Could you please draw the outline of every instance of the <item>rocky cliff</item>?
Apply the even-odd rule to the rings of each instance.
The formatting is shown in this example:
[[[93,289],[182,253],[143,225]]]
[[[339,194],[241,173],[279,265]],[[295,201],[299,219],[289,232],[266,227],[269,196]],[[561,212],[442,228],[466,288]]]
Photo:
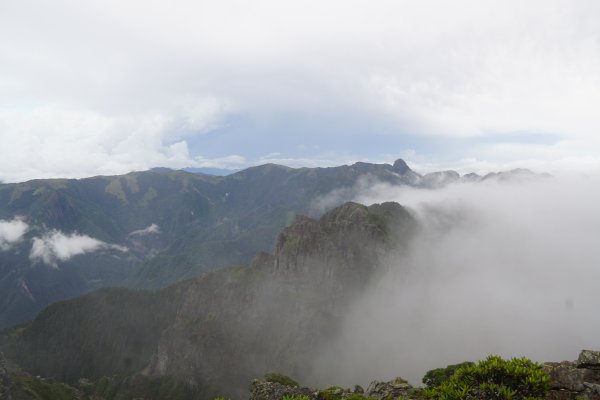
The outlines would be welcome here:
[[[394,202],[367,207],[354,203],[347,203],[326,214],[318,221],[305,217],[300,217],[279,235],[273,255],[261,254],[255,259],[250,268],[239,268],[226,273],[213,273],[195,281],[184,296],[173,324],[164,331],[153,361],[145,373],[184,377],[191,384],[215,388],[221,393],[242,398],[250,380],[271,370],[281,371],[300,377],[310,374],[311,363],[319,347],[335,333],[346,307],[375,274],[391,251],[400,251],[409,239],[411,230],[415,229],[415,222],[405,209]]]
[[[81,378],[97,379],[105,375],[137,373],[149,378],[174,378],[208,397],[219,394],[239,398],[246,397],[250,379],[275,369],[302,378],[310,374],[311,363],[320,346],[336,332],[346,308],[370,280],[375,278],[390,254],[403,251],[416,228],[415,219],[398,203],[386,203],[368,207],[354,203],[347,203],[330,211],[318,220],[300,216],[277,237],[273,254],[259,253],[250,266],[235,267],[212,272],[158,292],[148,292],[119,289],[103,290],[92,295],[52,305],[30,324],[8,332],[0,340],[0,348],[21,365],[34,373],[74,382]]]

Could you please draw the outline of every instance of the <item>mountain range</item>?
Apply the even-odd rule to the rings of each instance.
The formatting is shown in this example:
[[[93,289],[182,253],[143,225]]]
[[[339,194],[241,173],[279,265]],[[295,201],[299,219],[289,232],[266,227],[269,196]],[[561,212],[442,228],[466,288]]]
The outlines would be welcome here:
[[[327,168],[292,168],[271,164],[254,167],[226,176],[218,176],[159,168],[120,176],[104,176],[81,179],[52,179],[0,185],[0,329],[28,321],[49,304],[84,294],[103,287],[122,287],[156,289],[221,267],[248,263],[258,251],[269,251],[278,232],[299,214],[317,217],[329,208],[355,198],[359,182],[384,182],[393,185],[433,188],[455,182],[503,178],[506,173],[481,177],[472,173],[461,177],[454,170],[421,175],[411,170],[402,159],[392,165],[363,163]],[[322,203],[329,193],[336,193],[335,199]]]
[[[247,395],[249,380],[275,370],[309,381],[319,372],[313,361],[341,331],[348,308],[368,284],[384,276],[390,260],[400,260],[420,227],[411,212],[395,202],[366,206],[349,201],[371,182],[431,189],[454,183],[488,180],[529,179],[538,175],[523,170],[480,176],[446,171],[420,176],[399,159],[393,165],[360,163],[333,168],[295,169],[274,165],[257,166],[225,177],[161,169],[112,177],[99,177],[77,180],[41,180],[0,186],[1,224],[2,319],[5,330],[0,333],[0,352],[32,373],[72,385],[105,400],[141,397],[149,399],[176,398],[186,399],[222,396],[241,398]]]

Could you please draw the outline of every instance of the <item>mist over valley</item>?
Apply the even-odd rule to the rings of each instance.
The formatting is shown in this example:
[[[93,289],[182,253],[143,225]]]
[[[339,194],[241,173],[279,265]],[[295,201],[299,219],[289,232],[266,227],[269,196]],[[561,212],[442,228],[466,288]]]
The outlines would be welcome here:
[[[81,282],[72,295],[58,293],[64,299],[86,293],[106,271],[118,271],[99,284],[133,289],[102,289],[91,294],[50,305],[29,323],[5,330],[0,343],[0,351],[28,371],[72,384],[83,378],[95,381],[105,376],[130,376],[134,379],[169,379],[189,385],[195,396],[247,397],[249,381],[274,370],[288,374],[313,387],[368,385],[370,381],[401,376],[417,386],[427,370],[497,354],[505,357],[524,356],[541,361],[568,359],[582,348],[597,348],[595,310],[600,219],[593,215],[600,194],[592,191],[596,177],[555,177],[521,170],[481,177],[447,172],[421,176],[399,159],[394,165],[358,163],[351,166],[310,170],[268,165],[234,174],[231,179],[164,170],[107,178],[93,178],[103,201],[120,210],[114,220],[93,219],[83,211],[102,204],[88,197],[85,204],[75,197],[77,185],[88,184],[88,180],[72,181],[50,190],[53,181],[5,185],[1,189],[14,199],[7,204],[20,214],[2,220],[3,260],[21,260],[23,267],[7,272],[3,281],[15,286],[8,300],[18,296],[41,309],[36,279],[53,279],[59,287]],[[196,245],[205,250],[225,222],[229,229],[220,235],[224,248],[246,242],[252,257],[239,254],[239,267],[198,263]],[[65,197],[75,230],[54,227],[47,218],[65,210],[55,198]],[[170,192],[173,205],[146,199],[162,185],[182,185],[179,193]],[[30,199],[46,198],[45,207],[27,215],[22,186],[38,191]],[[268,247],[247,239],[258,232],[275,232]],[[134,381],[119,383],[125,396],[150,385]],[[128,209],[133,202],[144,220],[131,224]],[[257,197],[238,198],[234,184]],[[120,234],[107,236],[114,224],[121,224]],[[190,196],[203,200],[204,207],[185,200]],[[208,222],[212,235],[198,234]],[[27,309],[11,302],[13,309],[22,314]],[[116,181],[123,192],[112,193]],[[148,212],[138,206],[148,200]],[[254,192],[248,189],[257,185],[263,189]]]

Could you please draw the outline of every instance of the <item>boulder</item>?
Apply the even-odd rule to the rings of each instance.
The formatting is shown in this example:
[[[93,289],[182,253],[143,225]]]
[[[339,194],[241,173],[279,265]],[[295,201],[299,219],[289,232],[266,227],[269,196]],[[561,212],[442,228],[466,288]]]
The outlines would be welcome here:
[[[419,397],[420,390],[416,389],[405,380],[399,377],[387,382],[374,381],[370,384],[365,393],[365,397],[377,400],[384,400],[400,398],[413,399]]]
[[[585,368],[600,369],[600,351],[582,350],[577,361],[577,366],[580,368]]]
[[[600,352],[587,350],[583,350],[580,355],[577,361],[573,362],[565,361],[557,363],[544,363],[544,370],[550,377],[550,391],[546,400],[600,400]]]
[[[600,382],[600,371],[591,370],[583,368],[578,368],[576,363],[567,361],[565,361],[558,363],[548,363],[544,364],[544,370],[550,377],[550,383],[551,389],[562,389],[579,392],[584,390],[583,382]]]
[[[308,397],[312,400],[317,400],[317,394],[312,389],[304,387],[298,387],[286,386],[276,382],[271,382],[255,380],[251,384],[249,400],[281,400],[285,396],[294,396],[303,395]]]

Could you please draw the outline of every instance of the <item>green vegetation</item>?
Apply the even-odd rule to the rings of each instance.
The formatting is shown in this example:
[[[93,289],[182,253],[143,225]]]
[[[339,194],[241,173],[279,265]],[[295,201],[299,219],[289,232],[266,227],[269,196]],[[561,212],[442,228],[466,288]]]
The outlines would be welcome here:
[[[95,383],[91,383],[80,387],[81,391],[86,394],[89,398],[103,400],[126,400],[135,399],[158,400],[193,400],[205,397],[202,392],[190,386],[171,376],[150,377],[146,376],[137,375],[132,377],[121,377],[117,376],[109,377],[104,377]]]
[[[15,384],[11,393],[13,400],[27,399],[34,398],[38,400],[73,400],[77,398],[77,392],[71,387],[61,383],[53,383],[27,375],[12,375]]]
[[[103,289],[82,297],[53,304],[44,310],[33,322],[0,335],[0,349],[9,359],[16,360],[19,366],[32,373],[52,377],[68,383],[73,383],[83,376],[94,380],[106,376],[131,374],[141,370],[149,363],[153,352],[156,348],[161,332],[175,319],[176,295],[183,283],[157,293],[118,288]],[[78,335],[72,335],[73,329],[77,329]]]
[[[264,377],[267,382],[279,383],[285,386],[294,387],[300,387],[299,383],[294,380],[288,376],[278,373],[267,373]]]
[[[304,395],[286,395],[284,396],[283,396],[282,400],[310,400],[312,399],[308,396]]]
[[[543,399],[549,390],[549,377],[542,369],[541,365],[524,358],[516,358],[505,360],[498,356],[491,356],[475,365],[468,365],[458,369],[450,378],[434,388],[425,390],[426,397],[436,400],[474,400],[478,399],[497,400],[524,400]]]
[[[450,365],[444,368],[439,368],[428,371],[423,378],[422,381],[426,386],[428,388],[432,388],[440,385],[450,379],[458,369],[465,367],[475,365],[471,362],[467,361],[462,363]]]
[[[319,396],[319,399],[324,400],[341,400],[342,396],[342,394],[347,391],[346,390],[338,386],[332,386],[328,388],[321,390],[318,392]]]
[[[364,395],[357,393],[355,393],[345,398],[345,400],[371,400],[373,399],[369,397],[365,397]]]

